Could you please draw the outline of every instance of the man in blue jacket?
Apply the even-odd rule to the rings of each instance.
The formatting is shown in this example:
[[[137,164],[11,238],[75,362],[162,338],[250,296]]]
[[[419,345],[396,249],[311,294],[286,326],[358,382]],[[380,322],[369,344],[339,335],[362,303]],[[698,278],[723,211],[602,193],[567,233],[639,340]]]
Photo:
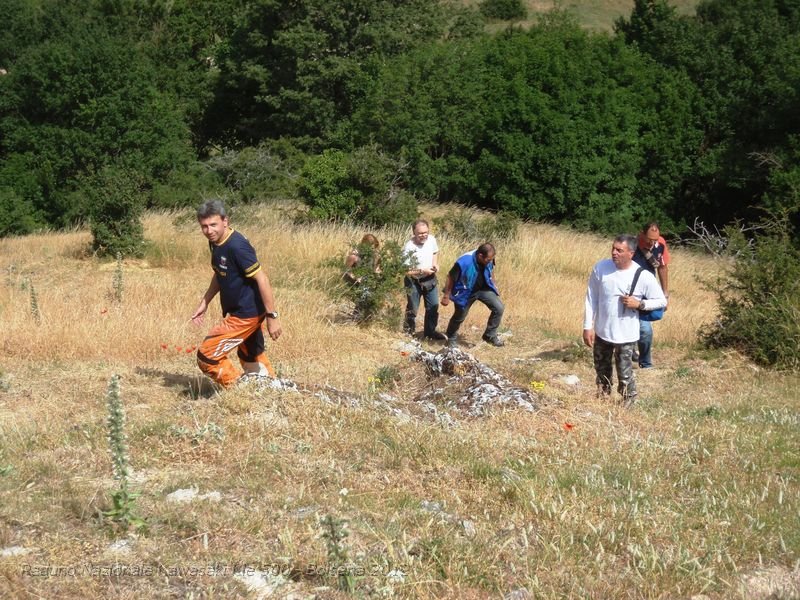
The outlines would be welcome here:
[[[455,308],[454,313],[449,322],[446,334],[451,346],[457,345],[457,332],[475,301],[479,301],[486,305],[491,311],[482,340],[493,346],[501,347],[505,344],[497,335],[504,311],[493,275],[495,263],[495,249],[492,244],[484,243],[474,251],[463,254],[455,263],[448,274],[441,304],[446,307],[452,299]]]

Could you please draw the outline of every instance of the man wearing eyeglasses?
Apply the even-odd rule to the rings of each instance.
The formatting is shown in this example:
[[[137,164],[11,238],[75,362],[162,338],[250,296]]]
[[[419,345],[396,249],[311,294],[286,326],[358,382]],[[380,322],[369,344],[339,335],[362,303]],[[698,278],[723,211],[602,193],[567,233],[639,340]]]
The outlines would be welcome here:
[[[658,222],[647,222],[638,236],[638,246],[633,258],[634,262],[657,277],[665,297],[669,300],[669,269],[670,255],[665,239],[661,236]],[[652,322],[640,319],[640,335],[637,347],[637,352],[633,359],[642,370],[653,366],[652,359],[653,331]]]

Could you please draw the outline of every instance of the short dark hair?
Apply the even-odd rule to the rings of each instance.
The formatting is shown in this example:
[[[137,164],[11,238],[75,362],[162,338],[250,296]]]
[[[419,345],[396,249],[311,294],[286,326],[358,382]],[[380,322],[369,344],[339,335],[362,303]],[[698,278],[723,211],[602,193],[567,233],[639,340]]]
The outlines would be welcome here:
[[[214,216],[218,216],[223,219],[227,218],[227,211],[222,201],[218,199],[204,201],[198,208],[196,213],[198,221],[204,219]]]
[[[650,229],[654,228],[660,231],[660,228],[658,223],[654,221],[650,221],[650,222],[645,223],[642,228],[642,233],[647,233]]]
[[[423,219],[417,219],[412,225],[412,232],[416,233],[416,226],[420,224],[425,224],[430,230],[430,226],[427,220]]]
[[[490,243],[484,243],[477,248],[476,253],[483,256],[487,256],[491,253],[495,253],[495,247]]]
[[[632,235],[626,234],[620,234],[613,239],[614,243],[619,243],[621,242],[626,244],[631,252],[635,252],[637,248],[638,242],[637,237]]]

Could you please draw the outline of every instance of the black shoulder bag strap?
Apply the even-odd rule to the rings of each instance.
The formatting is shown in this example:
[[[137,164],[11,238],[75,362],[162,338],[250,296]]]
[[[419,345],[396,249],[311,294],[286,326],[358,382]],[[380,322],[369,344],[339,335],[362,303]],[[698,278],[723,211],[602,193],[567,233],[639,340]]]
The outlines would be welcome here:
[[[643,270],[643,267],[639,267],[636,272],[633,280],[628,296],[632,296],[639,279],[640,275]]]

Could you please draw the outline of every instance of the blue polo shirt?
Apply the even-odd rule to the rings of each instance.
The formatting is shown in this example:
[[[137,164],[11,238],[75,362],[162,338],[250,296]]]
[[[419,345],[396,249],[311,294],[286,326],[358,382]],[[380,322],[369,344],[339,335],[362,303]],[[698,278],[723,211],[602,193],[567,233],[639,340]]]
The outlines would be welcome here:
[[[255,250],[245,236],[232,229],[230,233],[219,245],[209,242],[211,253],[211,265],[215,273],[220,290],[220,300],[224,316],[231,315],[243,318],[256,317],[266,312],[257,284],[253,277],[261,268]]]

